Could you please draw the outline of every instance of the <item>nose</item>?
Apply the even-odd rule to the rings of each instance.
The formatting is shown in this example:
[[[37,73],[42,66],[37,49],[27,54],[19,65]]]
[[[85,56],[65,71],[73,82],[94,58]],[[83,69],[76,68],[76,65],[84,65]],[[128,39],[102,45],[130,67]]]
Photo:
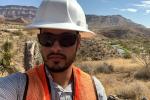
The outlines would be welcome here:
[[[62,48],[59,43],[58,41],[55,41],[53,45],[52,46],[51,48],[50,46],[51,51],[55,53],[56,53],[60,52]]]

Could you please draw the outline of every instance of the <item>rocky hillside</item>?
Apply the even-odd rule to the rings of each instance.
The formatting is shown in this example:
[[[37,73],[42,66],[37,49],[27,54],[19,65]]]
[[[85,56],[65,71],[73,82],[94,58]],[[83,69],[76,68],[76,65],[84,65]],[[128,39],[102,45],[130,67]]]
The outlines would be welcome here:
[[[123,17],[120,15],[104,16],[88,15],[87,16],[87,21],[90,28],[94,31],[99,34],[101,34],[107,37],[112,38],[122,38],[139,37],[148,37],[146,36],[150,37],[150,29],[147,28],[142,25],[135,23],[129,19],[127,19]]]
[[[4,16],[6,19],[11,20],[18,19],[19,18],[23,18],[27,20],[32,20],[35,16],[37,9],[36,7],[29,6],[25,6],[13,5],[9,5],[7,6],[0,6],[0,15]]]
[[[89,61],[93,61],[106,59],[112,57],[118,57],[120,56],[116,49],[112,47],[106,39],[95,38],[93,39],[83,39],[81,42],[80,48],[77,54],[77,55],[78,60],[82,59],[81,60]]]
[[[91,26],[93,28],[97,28],[95,29],[100,28],[105,28],[118,26],[131,27],[129,26],[136,27],[143,27],[143,28],[145,27],[139,24],[135,23],[129,19],[127,19],[121,16],[122,15],[116,15],[104,16],[90,15],[85,16],[87,17],[87,21],[90,27]]]

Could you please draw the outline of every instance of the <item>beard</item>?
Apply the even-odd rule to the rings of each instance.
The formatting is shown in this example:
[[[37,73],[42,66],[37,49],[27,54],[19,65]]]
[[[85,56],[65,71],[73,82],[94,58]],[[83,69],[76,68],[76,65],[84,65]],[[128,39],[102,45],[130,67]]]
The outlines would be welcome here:
[[[54,62],[56,65],[56,66],[49,67],[48,64],[45,63],[45,65],[47,68],[49,72],[58,73],[63,72],[69,68],[73,62],[72,60],[71,62],[67,63],[63,66],[61,66],[57,65],[59,62]]]
[[[58,73],[63,72],[69,68],[72,64],[74,61],[76,56],[76,52],[71,56],[73,57],[67,58],[64,54],[58,53],[52,53],[48,54],[45,58],[43,54],[42,55],[44,62],[45,68],[46,66],[49,72]],[[51,64],[49,64],[49,57],[53,55],[58,55],[63,57],[64,59],[63,63],[62,61],[51,61],[50,60]]]

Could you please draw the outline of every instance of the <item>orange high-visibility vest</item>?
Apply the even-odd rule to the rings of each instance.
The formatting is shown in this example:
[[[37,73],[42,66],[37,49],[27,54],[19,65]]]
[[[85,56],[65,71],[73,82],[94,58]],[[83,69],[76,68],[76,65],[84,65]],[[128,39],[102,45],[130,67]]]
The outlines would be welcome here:
[[[45,70],[44,65],[40,65],[39,67],[36,67],[32,69],[27,72],[28,80],[27,88],[25,97],[26,99],[24,100],[51,100],[51,94],[49,86],[48,79],[46,78],[46,74]],[[93,81],[90,75],[89,75],[82,71],[78,68],[77,67],[73,67],[74,84],[74,89],[73,94],[74,92],[73,99],[74,100],[97,100],[97,97]]]

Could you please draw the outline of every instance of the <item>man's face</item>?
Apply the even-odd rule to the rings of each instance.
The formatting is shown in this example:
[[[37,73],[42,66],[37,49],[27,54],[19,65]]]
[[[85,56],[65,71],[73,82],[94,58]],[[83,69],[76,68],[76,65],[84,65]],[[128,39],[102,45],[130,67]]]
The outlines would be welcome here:
[[[78,32],[73,31],[63,30],[58,30],[46,29],[42,29],[40,34],[38,36],[39,41],[41,45],[41,52],[44,62],[47,66],[49,70],[49,71],[54,72],[62,72],[69,68],[70,66],[73,62],[75,58],[77,50],[79,46],[80,42],[80,35],[76,33]]]

